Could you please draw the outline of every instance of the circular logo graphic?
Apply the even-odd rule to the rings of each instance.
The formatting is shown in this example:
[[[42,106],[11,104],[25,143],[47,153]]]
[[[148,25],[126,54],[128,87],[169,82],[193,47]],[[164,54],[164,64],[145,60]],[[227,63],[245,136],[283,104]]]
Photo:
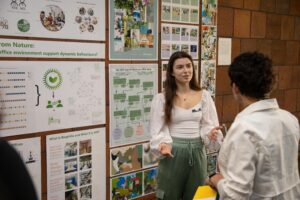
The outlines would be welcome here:
[[[40,12],[40,20],[42,24],[47,30],[52,31],[58,31],[62,29],[65,23],[65,15],[61,8],[55,5],[47,5],[45,9]]]
[[[28,32],[30,28],[30,24],[27,20],[23,19],[20,19],[17,24],[17,26],[19,30],[19,31],[24,32]]]
[[[43,80],[44,84],[47,88],[51,90],[55,90],[59,88],[62,83],[62,78],[61,74],[58,70],[54,69],[49,69],[44,75]]]

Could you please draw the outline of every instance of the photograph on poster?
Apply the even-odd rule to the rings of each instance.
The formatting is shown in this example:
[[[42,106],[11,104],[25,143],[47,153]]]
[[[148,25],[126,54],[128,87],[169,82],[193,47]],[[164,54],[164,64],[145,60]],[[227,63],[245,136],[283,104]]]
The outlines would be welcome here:
[[[162,20],[169,21],[171,20],[171,7],[170,5],[166,5],[162,4],[162,11],[161,16],[162,14]]]
[[[217,7],[216,0],[202,0],[202,25],[211,25],[216,26],[217,14]]]
[[[91,200],[92,198],[92,185],[91,185],[84,187],[80,188],[80,199],[85,200]]]
[[[78,184],[77,173],[72,173],[74,174],[66,174],[65,177],[65,190],[68,190],[77,188]]]
[[[77,142],[73,142],[69,143],[66,143],[65,147],[64,148],[65,153],[65,157],[68,157],[77,156],[77,150],[78,152],[77,147]]]
[[[201,59],[204,60],[211,60],[216,59],[216,54],[217,36],[217,31],[216,27],[210,26],[202,26],[202,34],[201,45],[202,49],[201,54]]]
[[[80,186],[87,185],[92,183],[92,171],[90,170],[88,171],[86,171],[80,172]]]
[[[92,142],[89,138],[89,140],[80,141],[79,144],[79,153],[80,155],[85,154],[91,153],[92,151]]]
[[[111,176],[124,173],[133,171],[138,170],[142,168],[143,159],[142,155],[143,151],[143,147],[142,144],[128,146],[112,149],[110,153],[111,172]]]
[[[81,156],[79,159],[80,170],[84,170],[91,169],[92,167],[92,155],[88,155],[84,156]]]
[[[77,190],[69,190],[71,191],[66,191],[65,194],[65,200],[69,200],[78,199],[78,197]]]
[[[131,199],[136,198],[142,196],[143,192],[143,172],[136,172],[138,173],[133,173],[122,176],[116,177],[111,179],[111,199],[113,200],[126,199]]]
[[[181,8],[181,21],[184,22],[189,22],[190,20],[190,9],[188,8]]]
[[[198,9],[190,9],[190,22],[193,23],[198,23],[199,21],[198,17],[199,15]]]
[[[65,23],[65,16],[64,12],[59,6],[53,5],[48,5],[41,11],[40,12],[40,20],[42,24],[47,30],[56,32],[57,31],[61,30],[64,27]]]
[[[180,7],[172,7],[172,21],[180,21]]]
[[[163,25],[162,26],[162,31],[161,36],[162,40],[170,40],[171,38],[171,34],[170,27],[166,25],[167,26]]]
[[[151,0],[147,1],[141,0],[132,1],[114,0],[110,0],[110,45],[110,59],[132,59],[133,57],[136,59],[147,59],[151,60],[156,59],[157,55],[157,1]]]
[[[92,183],[92,171],[90,170],[88,171],[86,171],[80,172],[80,178],[79,176],[80,180],[80,186],[87,185]]]
[[[143,189],[144,189],[143,193],[145,194],[143,195],[149,194],[155,192],[156,192],[157,186],[157,178],[158,168],[153,168],[151,169],[150,169],[143,171],[144,185]]]
[[[64,164],[65,174],[77,171],[78,169],[77,158],[72,158],[74,159],[69,159],[64,161]]]
[[[109,66],[110,114],[110,146],[114,147],[148,140],[150,138],[149,131],[149,124],[151,101],[157,92],[158,82],[157,84],[158,75],[157,64],[111,64]]]

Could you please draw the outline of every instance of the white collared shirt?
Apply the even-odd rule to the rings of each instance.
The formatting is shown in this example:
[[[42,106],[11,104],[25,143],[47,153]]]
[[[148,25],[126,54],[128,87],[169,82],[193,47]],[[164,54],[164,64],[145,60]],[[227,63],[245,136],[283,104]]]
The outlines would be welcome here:
[[[298,149],[300,133],[299,128],[299,124],[297,118],[288,112],[279,108],[276,99],[260,100],[252,104],[239,113],[227,134],[221,148],[218,159],[220,171],[225,178],[218,182],[217,188],[220,194],[221,199],[228,200],[226,199],[241,200],[252,199],[269,200],[273,199],[288,200],[293,200],[300,199],[300,184],[298,168]]]

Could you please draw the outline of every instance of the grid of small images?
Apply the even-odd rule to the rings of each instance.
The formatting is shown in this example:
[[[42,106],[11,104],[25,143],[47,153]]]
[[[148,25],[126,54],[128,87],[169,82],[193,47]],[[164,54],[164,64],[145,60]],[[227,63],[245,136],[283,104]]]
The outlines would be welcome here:
[[[199,23],[199,0],[162,0],[161,10],[162,15],[161,16],[162,21],[174,22],[191,23],[191,24],[195,23]]]
[[[64,162],[65,184],[65,199],[92,199],[92,143],[91,139],[86,140],[71,142],[66,143],[64,147],[64,154],[65,158]]]
[[[139,197],[155,192],[157,187],[156,176],[157,178],[157,173],[158,157],[151,153],[150,148],[150,143],[146,142],[141,144],[119,147],[111,149],[110,154],[111,184],[111,200],[126,199],[130,199]]]
[[[202,14],[201,12],[202,17],[201,40],[201,86],[209,91],[212,97],[216,96],[215,95],[216,75],[216,62],[217,40],[217,22],[216,24],[217,16],[217,0],[202,0]]]
[[[176,52],[177,51],[184,51],[190,54],[193,58],[194,59],[198,59],[199,50],[198,41],[199,30],[198,26],[179,25],[175,24],[167,24],[163,23],[161,26],[161,58],[164,59],[169,59],[172,53]]]

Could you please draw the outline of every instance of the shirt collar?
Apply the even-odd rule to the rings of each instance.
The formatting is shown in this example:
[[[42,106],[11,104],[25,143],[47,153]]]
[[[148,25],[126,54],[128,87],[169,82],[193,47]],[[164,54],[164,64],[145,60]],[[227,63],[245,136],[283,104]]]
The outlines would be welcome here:
[[[251,104],[248,106],[237,115],[237,118],[247,115],[251,113],[264,110],[273,109],[279,109],[279,107],[276,99],[274,98],[272,99],[270,99],[260,100],[256,102]]]

